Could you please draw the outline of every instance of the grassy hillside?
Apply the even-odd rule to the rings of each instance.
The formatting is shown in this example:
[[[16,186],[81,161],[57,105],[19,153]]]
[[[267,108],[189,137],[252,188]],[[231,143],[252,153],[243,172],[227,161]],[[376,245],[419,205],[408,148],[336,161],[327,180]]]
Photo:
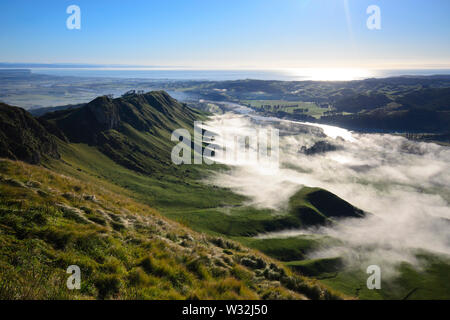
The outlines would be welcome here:
[[[55,173],[43,168],[9,160],[0,160],[0,274],[0,299],[88,299],[92,298],[135,299],[183,299],[187,298],[214,299],[273,299],[334,298],[334,294],[306,278],[294,275],[281,265],[270,259],[231,241],[194,232],[187,228],[163,218],[158,212],[123,195],[119,189],[112,191],[101,185],[85,182]],[[83,273],[81,290],[69,291],[65,286],[67,266],[79,265]]]
[[[334,106],[340,111],[349,111],[353,114],[341,115],[332,115],[320,118],[320,122],[329,123],[360,131],[377,131],[396,132],[419,133],[433,133],[444,134],[442,138],[449,133],[450,121],[450,107],[449,102],[450,92],[450,88],[447,87],[443,88],[421,88],[400,96],[390,99],[386,94],[373,93],[369,95],[356,95],[344,98],[336,102]]]
[[[334,104],[334,106],[338,111],[351,112],[358,112],[362,110],[369,110],[384,106],[392,102],[385,94],[375,93],[371,92],[366,94],[358,94],[351,96],[347,96],[337,100]]]
[[[47,157],[59,158],[59,154],[57,150],[56,141],[55,137],[47,131],[43,125],[26,111],[20,108],[9,106],[0,102],[0,157],[6,157],[25,161],[31,163],[39,164],[42,158]]]
[[[359,217],[363,214],[351,205],[332,194],[323,190],[315,188],[304,188],[291,198],[291,204],[287,211],[282,213],[267,209],[258,209],[244,205],[246,199],[227,190],[202,183],[202,178],[211,170],[228,170],[220,166],[185,166],[177,167],[175,173],[160,172],[154,176],[139,173],[119,165],[94,147],[83,144],[61,144],[60,149],[62,156],[62,161],[50,161],[45,164],[53,170],[87,181],[119,187],[125,190],[126,194],[141,202],[156,208],[164,215],[199,231],[232,237],[253,236],[262,233],[328,223],[338,215],[350,217]]]
[[[46,114],[42,118],[58,127],[72,143],[82,143],[97,147],[100,151],[119,164],[134,171],[146,174],[153,174],[163,172],[174,174],[177,170],[173,165],[170,159],[170,154],[172,146],[171,135],[175,129],[184,128],[192,129],[194,121],[204,118],[204,114],[194,110],[176,101],[165,92],[156,91],[145,94],[134,94],[126,95],[116,99],[112,99],[106,96],[100,97],[79,108],[64,110]]]
[[[80,179],[101,184],[108,183],[116,187],[120,187],[122,191],[140,201],[164,211],[175,211],[179,210],[186,211],[197,209],[198,210],[221,206],[227,203],[239,203],[243,198],[227,190],[207,186],[198,181],[206,172],[199,171],[196,166],[174,167],[174,172],[156,172],[152,175],[144,174],[129,169],[118,164],[94,147],[83,144],[61,144],[59,148],[62,155],[62,161],[47,161],[46,166],[51,169]]]

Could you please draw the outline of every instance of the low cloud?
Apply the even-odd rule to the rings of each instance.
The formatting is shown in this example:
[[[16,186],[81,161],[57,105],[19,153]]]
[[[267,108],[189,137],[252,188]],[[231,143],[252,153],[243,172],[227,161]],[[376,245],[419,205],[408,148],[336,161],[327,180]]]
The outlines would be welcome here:
[[[227,187],[249,198],[249,204],[260,208],[285,209],[290,197],[303,186],[318,187],[326,189],[358,207],[372,214],[361,220],[345,220],[334,226],[308,232],[325,234],[341,240],[344,245],[313,253],[313,257],[338,255],[346,257],[348,261],[382,262],[392,265],[401,261],[416,262],[414,252],[419,249],[450,255],[450,148],[428,143],[410,141],[400,136],[375,134],[352,134],[345,130],[328,127],[323,130],[317,127],[289,121],[266,121],[259,117],[226,114],[215,117],[207,125],[214,130],[225,130],[238,134],[248,132],[249,128],[274,127],[280,129],[280,160],[279,167],[272,163],[244,162],[233,162],[230,171],[219,173],[210,178],[209,182],[223,187]],[[319,141],[324,141],[337,147],[335,151],[307,155],[299,151],[304,147],[309,148]]]

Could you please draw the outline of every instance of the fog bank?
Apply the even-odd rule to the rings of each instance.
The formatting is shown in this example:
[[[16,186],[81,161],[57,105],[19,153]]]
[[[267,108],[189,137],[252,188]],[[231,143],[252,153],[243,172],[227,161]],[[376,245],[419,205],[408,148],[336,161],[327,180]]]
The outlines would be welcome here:
[[[311,230],[307,232],[326,234],[343,241],[345,245],[314,253],[313,257],[335,256],[339,255],[347,257],[349,261],[364,260],[368,262],[376,260],[378,264],[404,261],[415,262],[413,251],[419,248],[434,252],[450,255],[450,148],[430,143],[414,142],[399,136],[384,134],[356,134],[340,128],[307,124],[292,121],[269,119],[248,115],[226,114],[212,118],[205,127],[216,132],[229,132],[237,134],[248,134],[252,129],[271,128],[279,129],[280,135],[279,162],[260,162],[250,159],[230,161],[217,151],[215,160],[231,165],[231,171],[218,173],[209,179],[210,183],[229,188],[249,198],[249,204],[260,208],[285,209],[290,197],[303,186],[320,187],[330,191],[357,207],[372,214],[364,219],[342,221],[333,227]],[[225,138],[218,136],[218,142]]]

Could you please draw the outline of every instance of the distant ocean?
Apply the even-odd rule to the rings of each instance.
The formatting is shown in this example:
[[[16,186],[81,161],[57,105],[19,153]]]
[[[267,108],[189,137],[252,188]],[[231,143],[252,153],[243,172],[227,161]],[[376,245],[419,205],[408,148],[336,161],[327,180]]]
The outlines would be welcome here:
[[[412,75],[421,76],[450,74],[450,69],[417,69],[369,70],[364,70],[364,72],[357,72],[349,78],[342,79],[336,78],[326,79],[326,74],[324,79],[314,77],[314,71],[306,71],[303,73],[297,69],[293,72],[288,70],[201,70],[184,69],[129,68],[30,68],[32,73],[60,76],[93,77],[112,78],[127,78],[165,80],[205,80],[214,81],[237,80],[247,79],[268,80],[293,81],[312,80],[358,80],[368,78],[380,78],[407,75]],[[340,71],[334,70],[334,75]]]

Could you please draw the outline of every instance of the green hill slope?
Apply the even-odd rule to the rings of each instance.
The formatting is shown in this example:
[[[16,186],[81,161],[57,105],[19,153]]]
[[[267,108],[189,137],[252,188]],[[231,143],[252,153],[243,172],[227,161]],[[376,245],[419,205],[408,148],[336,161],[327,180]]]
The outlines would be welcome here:
[[[290,213],[298,218],[302,222],[302,226],[320,225],[333,222],[334,219],[345,218],[360,218],[364,217],[364,212],[333,194],[325,190],[317,188],[311,188],[305,187],[292,196],[289,202]]]
[[[82,143],[97,147],[102,152],[115,161],[125,167],[141,173],[150,174],[163,171],[174,171],[170,158],[172,143],[170,139],[172,131],[179,128],[192,128],[194,120],[202,118],[203,114],[177,102],[165,92],[156,91],[145,94],[128,95],[115,99],[104,96],[98,98],[79,108],[53,112],[46,114],[41,118],[59,127],[72,143]]]
[[[293,274],[281,265],[270,259],[231,241],[216,237],[205,236],[164,218],[153,209],[124,196],[120,189],[109,190],[107,182],[101,185],[84,182],[43,168],[9,160],[0,160],[0,299],[186,299],[272,299],[337,298],[334,294],[313,281]],[[71,265],[78,265],[82,273],[81,290],[70,291],[66,287],[66,268]]]
[[[43,157],[48,157],[59,158],[59,154],[57,149],[56,140],[39,121],[34,118],[26,111],[20,108],[9,106],[0,102],[0,157],[4,157],[21,160],[31,163],[40,163]]]
[[[450,88],[433,88],[429,89],[419,89],[400,97],[396,99],[394,105],[387,105],[387,101],[380,100],[382,102],[372,101],[371,108],[363,108],[362,104],[352,111],[356,113],[349,115],[335,115],[322,117],[320,121],[324,123],[333,124],[350,129],[365,131],[409,132],[412,133],[429,133],[448,134],[450,125]],[[342,104],[343,106],[350,101],[345,100]]]

